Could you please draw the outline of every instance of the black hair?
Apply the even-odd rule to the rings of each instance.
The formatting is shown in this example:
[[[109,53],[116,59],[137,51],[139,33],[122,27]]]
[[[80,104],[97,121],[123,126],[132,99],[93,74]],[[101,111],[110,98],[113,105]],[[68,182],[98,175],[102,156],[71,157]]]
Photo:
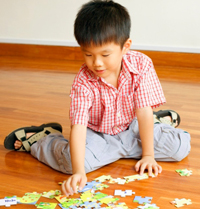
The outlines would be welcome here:
[[[89,46],[93,44],[98,46],[109,42],[113,42],[120,45],[121,49],[128,38],[129,38],[130,34],[131,23],[129,14],[126,8],[121,5],[110,0],[95,0],[87,3],[82,6],[77,15],[75,20],[74,27],[74,34],[77,41],[79,45],[84,46]]]

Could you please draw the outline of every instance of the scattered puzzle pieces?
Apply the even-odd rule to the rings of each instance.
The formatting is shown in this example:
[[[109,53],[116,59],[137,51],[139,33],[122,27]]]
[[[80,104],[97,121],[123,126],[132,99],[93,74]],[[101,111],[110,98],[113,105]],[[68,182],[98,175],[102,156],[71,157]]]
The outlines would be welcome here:
[[[191,199],[186,199],[184,198],[180,199],[176,198],[175,200],[171,202],[171,203],[175,205],[175,207],[179,208],[180,207],[185,206],[183,205],[188,205],[192,204]]]
[[[138,202],[139,204],[150,203],[151,203],[152,199],[152,197],[146,197],[142,198],[141,196],[135,196],[134,200],[132,201],[134,202]]]
[[[178,175],[185,176],[191,176],[192,174],[192,170],[184,169],[180,170],[182,169],[177,169],[176,172],[180,174]]]

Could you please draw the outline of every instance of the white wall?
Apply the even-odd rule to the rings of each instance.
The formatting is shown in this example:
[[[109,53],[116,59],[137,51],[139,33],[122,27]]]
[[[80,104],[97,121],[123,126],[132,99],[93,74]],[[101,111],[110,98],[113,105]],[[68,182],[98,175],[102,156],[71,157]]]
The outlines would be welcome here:
[[[119,3],[126,7],[130,14],[132,20],[131,37],[133,41],[133,45],[132,48],[139,49],[169,51],[190,52],[200,53],[200,0],[115,0]],[[87,2],[87,0],[0,0],[0,42],[15,43],[43,44],[52,45],[57,45],[78,46],[73,36],[73,23],[77,12],[81,5]]]

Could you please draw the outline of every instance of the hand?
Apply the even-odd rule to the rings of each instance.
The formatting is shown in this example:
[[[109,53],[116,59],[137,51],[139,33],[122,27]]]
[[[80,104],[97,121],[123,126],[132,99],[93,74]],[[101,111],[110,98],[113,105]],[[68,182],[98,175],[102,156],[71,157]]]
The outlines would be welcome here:
[[[76,173],[78,174],[74,174],[67,179],[62,185],[62,190],[65,195],[69,196],[70,195],[74,195],[72,194],[77,193],[77,185],[79,190],[82,190],[85,185],[87,181],[87,178],[85,173]]]
[[[152,176],[153,170],[156,177],[157,176],[159,172],[160,174],[162,171],[162,167],[159,165],[157,163],[154,158],[155,157],[149,156],[143,156],[142,159],[137,162],[135,166],[136,171],[139,172],[140,170],[140,175],[142,175],[144,173],[145,169],[148,169],[148,175],[151,176]]]

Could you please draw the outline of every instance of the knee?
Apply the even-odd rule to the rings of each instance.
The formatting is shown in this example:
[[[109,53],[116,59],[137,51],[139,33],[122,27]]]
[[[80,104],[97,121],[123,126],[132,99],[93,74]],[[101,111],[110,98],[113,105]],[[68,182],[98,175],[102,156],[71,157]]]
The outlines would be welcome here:
[[[191,148],[190,141],[190,134],[180,129],[177,129],[166,125],[160,124],[158,125],[156,130],[157,132],[157,134],[155,138],[155,148],[161,157],[162,160],[167,161],[180,161],[186,157],[189,153]],[[163,154],[163,158],[162,156]]]

